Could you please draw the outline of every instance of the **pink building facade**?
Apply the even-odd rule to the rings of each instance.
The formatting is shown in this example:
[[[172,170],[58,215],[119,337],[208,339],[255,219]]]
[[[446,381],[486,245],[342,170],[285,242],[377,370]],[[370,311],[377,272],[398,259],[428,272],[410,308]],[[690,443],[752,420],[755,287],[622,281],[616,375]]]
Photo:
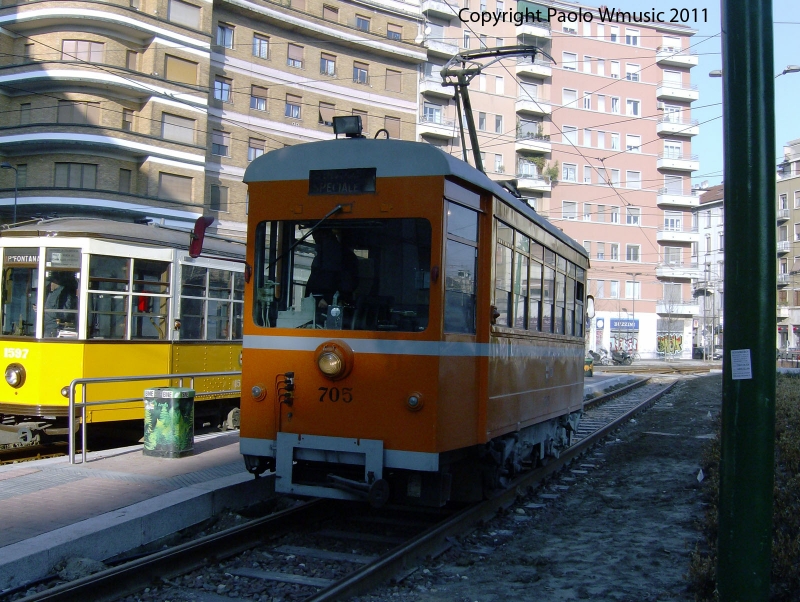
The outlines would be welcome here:
[[[524,4],[501,0],[461,0],[460,10],[433,0],[422,2],[428,60],[421,72],[418,137],[460,156],[461,152],[452,88],[441,88],[438,70],[457,49],[503,46],[517,43],[536,45],[555,60],[508,59],[489,68],[472,82],[470,90],[485,171],[495,180],[512,180],[528,203],[588,249],[591,256],[589,293],[596,297],[597,315],[590,332],[592,349],[622,347],[638,351],[642,357],[691,357],[692,317],[699,311],[690,287],[700,268],[693,262],[699,237],[691,212],[700,200],[692,193],[691,176],[700,166],[690,146],[700,127],[691,116],[691,104],[699,98],[689,73],[699,60],[691,51],[693,29],[679,25],[611,21],[595,7],[573,4],[527,4],[529,10],[548,9],[593,15],[590,22],[535,21],[516,25],[511,18],[490,24],[463,22],[471,13],[525,11]]]

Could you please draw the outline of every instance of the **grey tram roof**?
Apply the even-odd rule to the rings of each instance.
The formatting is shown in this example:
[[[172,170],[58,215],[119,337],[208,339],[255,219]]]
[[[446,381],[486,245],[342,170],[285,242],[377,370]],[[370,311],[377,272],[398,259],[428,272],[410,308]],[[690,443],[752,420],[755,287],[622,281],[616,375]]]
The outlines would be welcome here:
[[[358,138],[331,140],[301,144],[270,151],[250,163],[244,175],[244,182],[308,180],[310,169],[322,170],[375,167],[377,177],[440,176],[452,176],[489,191],[584,257],[589,258],[584,248],[533,210],[529,206],[475,168],[429,144],[412,141]]]
[[[149,225],[94,218],[55,218],[24,225],[0,231],[0,239],[44,237],[52,238],[54,242],[60,238],[70,238],[83,237],[149,247],[166,247],[187,250],[190,240],[190,231],[164,228],[157,225]],[[244,257],[245,245],[212,239],[207,237],[204,241],[203,249],[205,253],[229,257]]]

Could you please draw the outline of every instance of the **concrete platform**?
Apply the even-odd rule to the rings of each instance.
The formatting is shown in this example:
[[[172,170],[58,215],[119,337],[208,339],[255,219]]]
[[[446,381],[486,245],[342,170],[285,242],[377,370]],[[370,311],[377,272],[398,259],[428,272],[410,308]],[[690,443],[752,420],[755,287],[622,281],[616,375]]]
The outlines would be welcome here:
[[[195,437],[194,455],[178,459],[143,456],[141,445],[121,449],[90,453],[88,463],[70,465],[66,457],[28,462],[0,467],[0,585],[0,592],[51,574],[55,566],[67,558],[84,557],[102,561],[160,539],[217,515],[225,509],[241,509],[273,496],[274,482],[271,478],[254,479],[246,470],[240,454],[238,432],[228,432]],[[585,394],[590,394],[636,378],[629,375],[596,375],[586,379]]]
[[[72,557],[86,557],[101,561],[162,538],[210,518],[225,509],[239,509],[269,498],[273,493],[273,479],[255,479],[246,472],[239,450],[238,432],[229,432],[195,437],[194,455],[178,459],[143,456],[142,446],[92,453],[87,464],[70,465],[66,458],[55,458],[0,467],[0,584],[0,591],[46,576],[62,560]]]

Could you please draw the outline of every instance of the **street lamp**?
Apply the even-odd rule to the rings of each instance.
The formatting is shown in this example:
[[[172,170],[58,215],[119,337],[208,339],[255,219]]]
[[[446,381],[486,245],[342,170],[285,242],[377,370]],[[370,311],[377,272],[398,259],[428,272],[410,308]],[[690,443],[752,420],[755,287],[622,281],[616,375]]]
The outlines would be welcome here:
[[[774,77],[776,78],[789,73],[795,73],[800,72],[800,65],[789,65],[780,73],[779,73]],[[723,77],[723,71],[720,69],[716,70],[709,71],[709,77],[716,77],[718,78]]]
[[[18,183],[18,171],[16,167],[7,162],[2,162],[4,163],[0,163],[0,168],[7,169],[13,169],[15,173],[14,199],[13,221],[12,224],[17,224],[17,205]]]
[[[633,278],[632,297],[632,319],[634,331],[634,338],[636,338],[635,321],[635,310],[636,288],[636,276],[643,274],[637,272],[635,273],[625,273]],[[634,347],[638,348],[638,344]],[[633,350],[636,351],[636,349]]]

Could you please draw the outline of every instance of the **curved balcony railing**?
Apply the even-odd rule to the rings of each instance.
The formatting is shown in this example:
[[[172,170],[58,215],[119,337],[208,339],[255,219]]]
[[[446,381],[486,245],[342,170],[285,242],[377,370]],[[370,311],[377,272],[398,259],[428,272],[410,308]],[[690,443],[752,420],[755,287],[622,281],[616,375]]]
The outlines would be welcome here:
[[[695,161],[699,160],[699,156],[695,154],[677,153],[660,153],[658,156],[659,159],[666,159],[688,161]]]
[[[657,123],[668,123],[678,125],[695,126],[699,125],[699,121],[696,119],[683,119],[674,117],[665,116],[658,118]]]
[[[684,90],[698,90],[697,85],[693,84],[685,84],[681,82],[669,81],[663,80],[657,85],[660,87],[672,88]]]

